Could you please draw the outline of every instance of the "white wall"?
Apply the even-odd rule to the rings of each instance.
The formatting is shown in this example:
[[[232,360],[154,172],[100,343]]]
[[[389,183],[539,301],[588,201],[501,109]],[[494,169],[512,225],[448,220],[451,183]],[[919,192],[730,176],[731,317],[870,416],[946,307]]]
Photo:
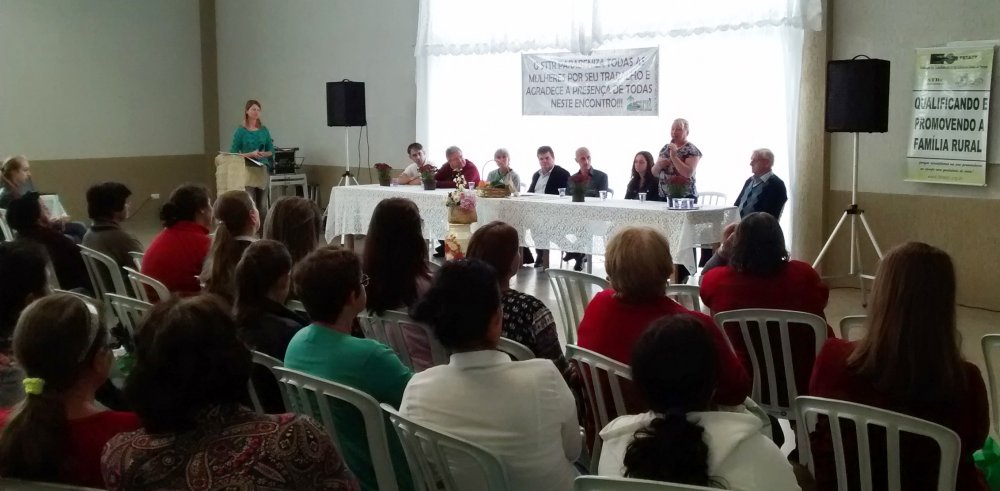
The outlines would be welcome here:
[[[988,165],[986,188],[904,182],[906,154],[912,110],[909,100],[915,73],[915,48],[941,46],[952,41],[997,39],[1000,34],[997,29],[1000,18],[1000,2],[993,0],[882,0],[831,2],[832,59],[848,59],[858,54],[889,60],[891,64],[890,83],[889,132],[884,134],[861,134],[859,189],[863,192],[984,198],[1000,198],[1000,166]],[[851,170],[853,151],[853,134],[834,134],[831,139],[831,188],[835,190],[849,190],[851,185]],[[992,138],[989,144],[991,155],[995,155],[1000,142]],[[998,90],[1000,82],[994,78],[994,90]],[[990,125],[1000,121],[995,113]]]
[[[98,0],[76,1],[54,0],[3,0],[0,4],[0,114],[0,154],[25,154],[36,160],[80,158],[198,154],[204,151],[199,12],[198,0]]]
[[[314,0],[290,2],[263,0],[218,0],[216,9],[218,50],[220,140],[227,148],[237,125],[241,123],[244,104],[247,99],[258,99],[263,106],[262,119],[274,138],[276,145],[301,147],[298,156],[304,156],[308,165],[344,165],[344,129],[326,127],[325,83],[345,79],[365,82],[368,126],[371,147],[370,162],[406,162],[405,149],[415,136],[415,61],[413,49],[416,33],[417,0]],[[358,128],[350,128],[350,163],[358,164]],[[362,148],[362,165],[369,160]]]

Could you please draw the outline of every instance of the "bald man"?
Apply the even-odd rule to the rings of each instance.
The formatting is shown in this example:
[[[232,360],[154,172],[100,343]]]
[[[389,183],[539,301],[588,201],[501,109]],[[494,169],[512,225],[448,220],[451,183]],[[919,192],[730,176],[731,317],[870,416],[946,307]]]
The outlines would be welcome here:
[[[608,191],[608,178],[607,174],[592,167],[591,156],[589,149],[585,147],[579,147],[575,153],[575,160],[579,167],[579,171],[570,178],[570,185],[573,186],[573,180],[579,178],[579,176],[585,176],[589,179],[587,186],[586,196],[593,197],[598,197],[601,191]],[[575,271],[582,271],[584,262],[586,261],[586,255],[582,253],[569,252],[564,254],[563,259],[567,261],[571,260],[575,261],[574,268]]]

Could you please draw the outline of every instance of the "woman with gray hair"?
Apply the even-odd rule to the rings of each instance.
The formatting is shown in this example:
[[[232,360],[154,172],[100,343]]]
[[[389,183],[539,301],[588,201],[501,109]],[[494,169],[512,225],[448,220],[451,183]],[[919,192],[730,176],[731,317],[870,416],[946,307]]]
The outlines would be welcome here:
[[[514,190],[519,192],[521,188],[519,175],[511,169],[509,151],[505,148],[498,148],[494,154],[494,160],[499,168],[488,173],[486,180],[491,184],[500,181],[509,181],[512,185]]]

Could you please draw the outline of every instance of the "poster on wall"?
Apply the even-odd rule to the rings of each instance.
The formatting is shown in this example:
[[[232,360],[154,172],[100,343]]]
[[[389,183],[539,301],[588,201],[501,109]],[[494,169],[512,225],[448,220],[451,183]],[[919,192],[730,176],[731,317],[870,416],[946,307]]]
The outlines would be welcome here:
[[[659,65],[658,48],[654,48],[597,51],[589,55],[569,53],[531,54],[522,54],[522,115],[586,116],[658,116]]]
[[[985,186],[989,114],[994,52],[994,45],[973,47],[918,48],[916,55],[916,75],[911,100],[912,113],[911,130],[907,154],[907,181],[963,185]]]

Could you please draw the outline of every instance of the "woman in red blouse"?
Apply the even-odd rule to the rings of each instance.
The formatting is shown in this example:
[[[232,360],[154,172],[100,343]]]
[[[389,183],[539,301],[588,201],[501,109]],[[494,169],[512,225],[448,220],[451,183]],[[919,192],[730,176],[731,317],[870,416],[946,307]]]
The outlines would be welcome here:
[[[13,344],[15,358],[28,375],[24,382],[26,400],[12,410],[0,410],[0,424],[6,427],[0,439],[0,475],[11,478],[58,482],[90,487],[104,488],[100,465],[100,453],[106,442],[119,433],[139,429],[140,422],[134,413],[109,411],[95,402],[95,392],[106,381],[114,359],[108,344],[110,337],[95,306],[73,295],[57,294],[38,299],[23,311],[14,333]]]
[[[808,263],[789,259],[780,223],[770,214],[758,212],[747,215],[737,226],[728,249],[728,265],[712,269],[703,278],[700,288],[702,301],[714,313],[743,309],[779,309],[810,313],[824,318],[829,292],[816,271]],[[796,384],[799,394],[806,394],[816,352],[815,337],[807,326],[792,326],[805,329],[792,329],[790,334]],[[725,325],[725,329],[736,353],[746,370],[752,375],[752,364],[738,326]],[[781,357],[776,354],[775,359],[780,389],[784,386],[784,369]],[[779,354],[782,347],[776,332],[771,338],[772,353]],[[763,400],[769,400],[766,383],[761,386],[765,392]],[[764,360],[763,353],[758,345],[758,360]],[[833,330],[827,327],[827,338],[834,337]]]
[[[961,438],[957,490],[986,490],[986,486],[973,461],[972,454],[984,442],[989,430],[989,412],[985,385],[977,367],[963,359],[956,325],[955,274],[951,259],[944,251],[923,243],[909,242],[895,248],[881,261],[871,293],[866,337],[855,342],[838,339],[829,339],[817,357],[810,384],[811,395],[860,403],[910,415],[948,427]],[[901,439],[902,490],[935,489],[939,453],[935,444],[921,437]],[[820,489],[836,489],[837,483],[829,426],[821,421],[811,438],[816,480]],[[883,438],[873,437],[871,445],[872,467],[875,489],[885,489],[886,451]],[[844,441],[848,475],[853,483],[858,474],[855,442]],[[843,428],[843,435],[854,435],[853,428]]]
[[[212,209],[206,187],[198,184],[185,184],[174,190],[169,199],[161,208],[160,217],[165,227],[153,240],[143,256],[142,265],[142,272],[162,282],[172,293],[193,294],[200,292],[201,286],[198,278],[212,242],[208,232],[212,222]]]
[[[660,232],[648,227],[626,227],[610,240],[606,252],[606,268],[612,287],[597,294],[587,306],[578,331],[579,346],[597,352],[626,364],[630,364],[633,345],[652,322],[662,317],[684,313],[694,315],[711,335],[717,349],[717,361],[719,369],[719,385],[714,397],[714,403],[732,406],[742,404],[750,392],[750,381],[744,369],[710,317],[687,309],[665,295],[667,282],[674,270],[668,242]]]

